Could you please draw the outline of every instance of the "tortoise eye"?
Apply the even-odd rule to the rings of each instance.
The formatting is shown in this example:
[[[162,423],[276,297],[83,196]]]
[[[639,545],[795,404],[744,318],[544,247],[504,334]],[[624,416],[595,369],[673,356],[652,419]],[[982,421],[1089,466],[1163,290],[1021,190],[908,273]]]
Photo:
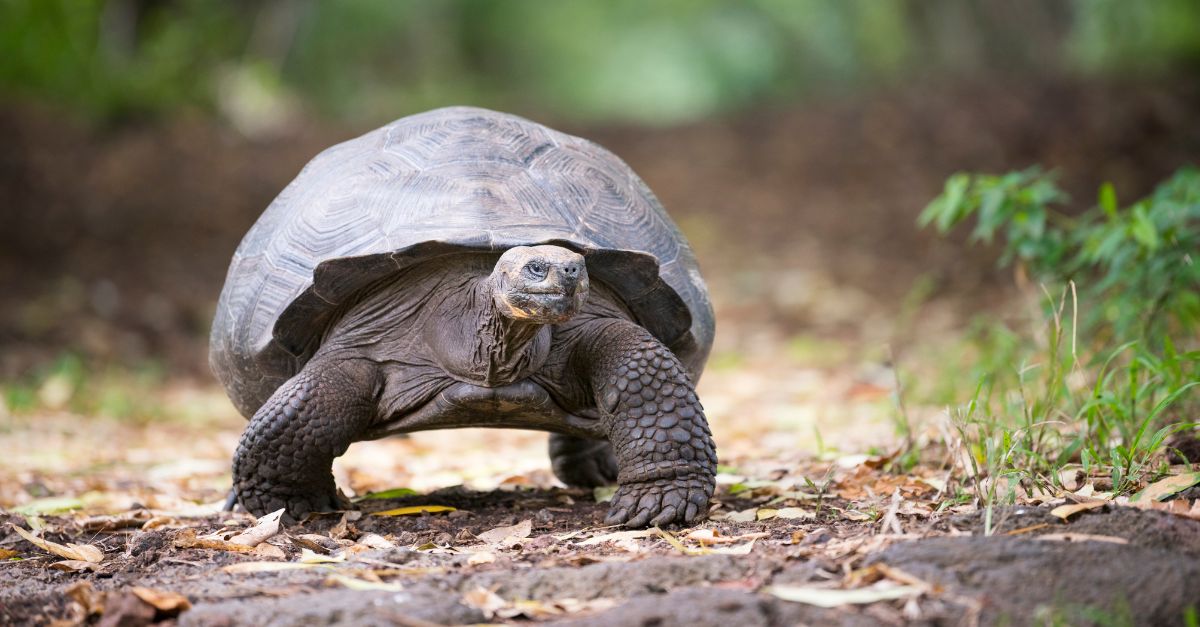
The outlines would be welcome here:
[[[544,279],[546,277],[548,270],[547,264],[541,261],[531,261],[524,266],[524,273],[531,278],[538,280]]]

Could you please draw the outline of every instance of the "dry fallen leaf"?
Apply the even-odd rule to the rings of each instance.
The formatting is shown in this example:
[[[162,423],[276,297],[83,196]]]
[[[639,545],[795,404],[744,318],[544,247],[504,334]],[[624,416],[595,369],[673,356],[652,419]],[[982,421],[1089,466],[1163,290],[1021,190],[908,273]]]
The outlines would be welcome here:
[[[765,532],[757,532],[732,536],[726,536],[720,535],[719,530],[703,528],[705,529],[694,529],[685,535],[685,539],[696,541],[703,545],[708,544],[733,544],[747,540],[752,540],[767,537],[769,534]]]
[[[390,549],[396,547],[395,543],[375,533],[367,533],[358,538],[358,544],[374,549]]]
[[[278,533],[280,528],[280,520],[286,509],[282,508],[260,517],[252,527],[229,538],[227,542],[253,547],[272,537]]]
[[[83,545],[72,543],[64,545],[39,538],[17,525],[10,523],[11,527],[20,535],[32,544],[48,552],[70,560],[76,560],[95,563],[103,562],[104,556],[103,551],[93,545]]]
[[[305,564],[316,564],[337,563],[346,562],[346,557],[340,554],[336,555],[326,555],[318,553],[303,547],[299,562]]]
[[[187,528],[180,531],[176,536],[173,543],[178,548],[195,548],[230,551],[233,552],[250,552],[254,551],[254,547],[244,545],[230,542],[214,537],[197,537],[194,529]]]
[[[402,584],[398,583],[392,583],[364,580],[335,573],[328,576],[325,581],[326,585],[338,585],[351,590],[360,591],[391,591],[396,592],[404,590]]]
[[[148,510],[140,509],[130,512],[113,515],[87,517],[77,522],[85,531],[112,531],[134,527],[140,527],[153,518]]]
[[[707,548],[708,547],[693,548],[685,546],[680,540],[669,533],[659,528],[654,528],[658,535],[674,548],[685,555],[702,555],[715,554],[738,555],[748,555],[752,550],[756,539],[751,539],[748,543],[733,547]]]
[[[99,613],[103,611],[106,593],[96,591],[90,582],[86,581],[82,581],[71,585],[66,590],[66,595],[83,609],[85,616]]]
[[[924,589],[918,586],[898,586],[882,582],[867,587],[849,590],[825,588],[787,586],[772,586],[765,588],[764,592],[786,601],[797,602],[824,608],[830,608],[855,604],[868,604],[880,601],[900,599],[916,596],[922,593]]]
[[[254,547],[253,554],[259,557],[279,559],[282,560],[287,558],[286,553],[279,547],[265,542]]]
[[[500,527],[483,532],[477,535],[480,540],[489,544],[498,544],[506,541],[511,538],[518,539],[528,538],[532,530],[532,520],[525,520],[512,526]]]
[[[320,553],[327,554],[341,549],[338,543],[331,538],[318,534],[313,534],[309,533],[290,536],[291,542],[303,549],[308,549]]]
[[[7,560],[19,556],[21,552],[17,551],[8,549],[0,549],[0,560]]]
[[[144,522],[141,527],[142,530],[151,530],[161,528],[181,528],[186,526],[176,518],[169,516],[160,516],[152,517]]]
[[[804,520],[809,519],[814,519],[816,515],[814,512],[797,507],[788,507],[775,510],[775,517],[782,519],[800,519]]]
[[[499,611],[506,607],[508,603],[493,591],[478,586],[463,595],[464,604],[478,609],[484,614],[485,618],[490,619],[496,616]]]
[[[49,568],[60,571],[69,572],[98,571],[101,567],[96,563],[79,560],[63,560],[49,565]]]
[[[1147,500],[1133,501],[1118,499],[1119,504],[1125,505],[1141,509],[1146,509],[1164,512],[1179,516],[1200,520],[1200,498],[1193,502],[1186,499],[1176,499],[1164,501]]]
[[[1200,483],[1200,472],[1190,472],[1164,478],[1148,486],[1130,499],[1131,504],[1146,501],[1164,501],[1178,493]]]
[[[1071,503],[1059,506],[1051,510],[1050,514],[1065,521],[1075,514],[1088,510],[1099,508],[1108,505],[1109,501],[1097,500],[1095,501],[1089,501],[1078,503]]]
[[[424,513],[436,513],[456,511],[458,509],[450,506],[432,505],[421,505],[419,506],[410,506],[381,511],[372,513],[373,516],[393,516],[418,515]]]
[[[481,565],[495,562],[496,558],[495,554],[485,551],[482,551],[471,554],[467,561],[468,565]]]
[[[133,587],[129,590],[141,600],[157,609],[158,611],[170,614],[177,613],[190,609],[191,605],[187,598],[175,592],[165,591],[142,587]]]
[[[233,574],[243,574],[265,572],[271,572],[317,568],[321,568],[321,565],[295,562],[276,562],[255,561],[251,562],[242,562],[225,566],[220,569],[223,572]]]
[[[1034,537],[1038,540],[1049,541],[1080,542],[1103,542],[1117,544],[1129,544],[1127,539],[1114,536],[1074,533],[1052,533]]]
[[[643,530],[635,530],[615,532],[594,537],[584,541],[577,543],[577,546],[590,546],[610,542],[622,541],[648,537],[658,533],[653,529],[645,529]]]

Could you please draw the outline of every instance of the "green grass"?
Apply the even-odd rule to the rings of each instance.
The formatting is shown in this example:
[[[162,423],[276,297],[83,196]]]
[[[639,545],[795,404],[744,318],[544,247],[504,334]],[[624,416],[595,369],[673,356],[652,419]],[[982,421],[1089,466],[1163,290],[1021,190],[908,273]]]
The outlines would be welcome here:
[[[1002,244],[1001,264],[1016,266],[1016,274],[1040,294],[1031,324],[1023,326],[993,315],[977,318],[960,346],[921,390],[922,400],[945,404],[964,453],[960,477],[990,514],[995,506],[1012,502],[1019,494],[1060,489],[1059,471],[1068,464],[1079,464],[1087,473],[1108,475],[1114,495],[1129,494],[1164,472],[1168,462],[1165,447],[1173,434],[1191,429],[1199,408],[1200,352],[1195,345],[1200,314],[1200,259],[1193,258],[1200,249],[1200,172],[1185,168],[1159,187],[1150,197],[1120,209],[1112,185],[1102,186],[1096,208],[1071,218],[1053,208],[1067,200],[1048,174],[1032,169],[1001,176],[956,174],[920,218],[944,233],[970,218],[976,220],[972,241]]]

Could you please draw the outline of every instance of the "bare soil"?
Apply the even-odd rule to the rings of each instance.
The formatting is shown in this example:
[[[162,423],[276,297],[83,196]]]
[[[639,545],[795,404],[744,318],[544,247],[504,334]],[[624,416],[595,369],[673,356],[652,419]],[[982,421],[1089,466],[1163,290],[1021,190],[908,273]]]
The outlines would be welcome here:
[[[139,619],[122,607],[122,592],[136,586],[179,593],[191,600],[192,608],[170,619],[184,625],[472,624],[497,619],[469,597],[481,588],[528,610],[517,618],[601,625],[1028,624],[1055,620],[1067,624],[1106,624],[1099,619],[1118,617],[1126,624],[1180,625],[1186,610],[1200,605],[1200,522],[1161,513],[1122,508],[1086,513],[1068,524],[1035,507],[1008,513],[990,538],[981,535],[981,517],[946,515],[912,523],[913,531],[900,536],[880,533],[875,524],[849,523],[831,509],[814,520],[703,524],[725,536],[765,533],[748,555],[683,555],[660,537],[643,538],[637,554],[609,545],[580,545],[582,539],[612,530],[594,531],[604,509],[585,493],[565,489],[479,492],[453,489],[371,504],[372,511],[415,504],[455,506],[458,512],[407,517],[363,516],[347,525],[344,538],[350,541],[371,532],[395,539],[401,547],[358,552],[349,561],[281,572],[227,573],[221,567],[263,559],[254,555],[175,546],[180,530],[71,531],[47,536],[57,541],[93,542],[110,555],[97,572],[70,573],[47,569],[48,559],[29,559],[1,564],[7,584],[0,589],[0,619],[10,624],[43,624],[80,617],[69,590],[81,586],[107,595],[99,621],[124,616],[125,624],[149,624],[154,612]],[[881,564],[917,578],[929,587],[911,599],[829,609],[781,600],[770,594],[768,586],[828,586],[853,571],[865,572]],[[331,515],[314,518],[271,539],[292,561],[299,557],[308,534],[330,535],[339,517]],[[520,520],[532,520],[531,535],[502,549],[482,543],[476,535]],[[336,584],[335,574],[360,579],[365,571],[394,590],[355,590]],[[222,515],[191,522],[207,529],[222,526]],[[496,560],[476,565],[471,556],[489,550]],[[1,546],[28,550],[11,536]],[[20,516],[7,516],[5,522],[24,524]],[[1046,539],[1068,531],[1076,538]]]

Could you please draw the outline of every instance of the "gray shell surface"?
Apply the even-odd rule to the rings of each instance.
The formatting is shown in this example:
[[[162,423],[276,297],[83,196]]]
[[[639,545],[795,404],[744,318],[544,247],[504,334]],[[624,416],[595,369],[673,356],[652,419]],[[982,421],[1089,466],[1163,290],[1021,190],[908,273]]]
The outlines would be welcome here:
[[[514,246],[547,243],[565,246],[585,255],[590,276],[616,289],[642,325],[672,349],[698,378],[713,342],[714,320],[708,293],[689,245],[649,189],[623,161],[598,145],[509,114],[456,106],[413,115],[323,151],[275,199],[244,238],[233,257],[214,318],[210,348],[210,366],[241,413],[250,417],[278,386],[299,371],[315,351],[327,326],[364,288],[404,268],[446,254],[468,251],[500,252]]]

